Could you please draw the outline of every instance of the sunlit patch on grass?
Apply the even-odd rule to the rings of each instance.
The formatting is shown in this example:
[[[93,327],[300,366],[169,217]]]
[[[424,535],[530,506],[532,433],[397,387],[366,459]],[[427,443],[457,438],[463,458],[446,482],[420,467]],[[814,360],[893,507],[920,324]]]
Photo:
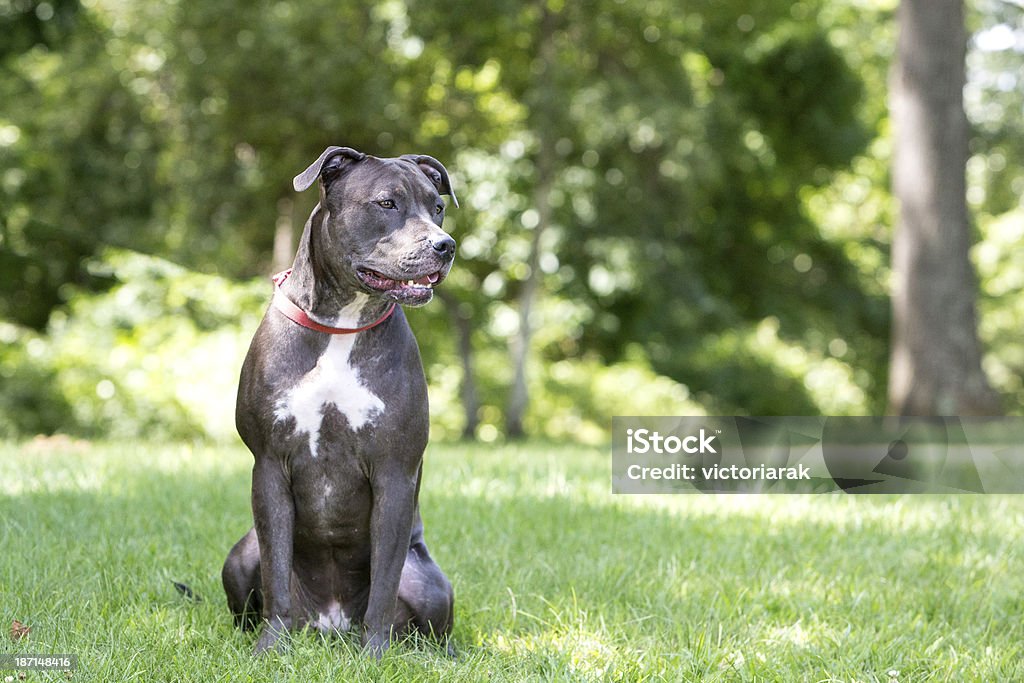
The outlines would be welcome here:
[[[784,643],[797,648],[806,648],[811,644],[812,638],[811,633],[804,628],[800,620],[790,625],[773,629],[771,636],[769,638],[769,643]]]
[[[573,672],[597,679],[602,679],[616,670],[621,653],[596,633],[576,629],[569,631],[546,630],[541,632],[531,632],[516,636],[498,633],[483,645],[512,657],[539,655],[564,663]]]

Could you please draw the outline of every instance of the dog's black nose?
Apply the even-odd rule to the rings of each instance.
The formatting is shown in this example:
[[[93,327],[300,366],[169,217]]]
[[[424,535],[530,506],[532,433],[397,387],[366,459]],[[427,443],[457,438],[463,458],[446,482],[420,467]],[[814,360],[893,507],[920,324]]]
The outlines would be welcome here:
[[[446,260],[450,260],[454,257],[456,246],[456,242],[451,236],[445,236],[444,238],[437,240],[431,240],[431,246],[438,254],[440,256]]]

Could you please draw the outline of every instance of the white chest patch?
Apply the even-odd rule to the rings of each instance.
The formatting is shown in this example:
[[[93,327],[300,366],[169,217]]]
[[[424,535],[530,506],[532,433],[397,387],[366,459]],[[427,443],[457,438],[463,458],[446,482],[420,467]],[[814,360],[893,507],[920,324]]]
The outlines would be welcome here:
[[[327,347],[312,370],[308,373],[278,401],[275,407],[275,421],[295,420],[295,431],[308,433],[311,456],[316,457],[321,426],[325,409],[329,406],[333,406],[346,417],[351,429],[358,430],[371,423],[385,408],[384,402],[361,381],[358,371],[350,364],[350,356],[358,335],[354,334],[333,335]]]
[[[316,620],[310,623],[313,627],[322,632],[338,631],[342,632],[350,630],[351,625],[351,621],[345,614],[338,602],[332,600],[327,606],[327,610],[318,614]]]

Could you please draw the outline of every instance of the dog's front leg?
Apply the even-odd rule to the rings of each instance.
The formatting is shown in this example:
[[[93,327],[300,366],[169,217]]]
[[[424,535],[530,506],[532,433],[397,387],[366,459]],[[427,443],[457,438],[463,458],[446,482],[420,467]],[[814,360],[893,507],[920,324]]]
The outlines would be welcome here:
[[[398,625],[393,623],[397,610],[397,598],[402,571],[409,548],[412,524],[416,505],[417,483],[415,475],[409,477],[403,473],[383,476],[373,486],[373,500],[371,514],[371,566],[370,589],[367,608],[363,624],[363,646],[372,655],[379,658],[388,647]]]
[[[262,632],[255,646],[255,654],[260,654],[276,646],[282,634],[291,627],[291,580],[293,553],[294,505],[283,463],[265,456],[258,459],[253,471],[252,503],[255,526],[259,544],[264,606],[263,614],[264,622]]]

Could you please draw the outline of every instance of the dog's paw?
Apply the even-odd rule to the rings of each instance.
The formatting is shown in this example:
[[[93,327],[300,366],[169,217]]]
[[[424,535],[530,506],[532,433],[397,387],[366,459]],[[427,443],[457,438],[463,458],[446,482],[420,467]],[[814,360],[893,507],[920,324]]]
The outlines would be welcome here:
[[[261,656],[271,651],[278,652],[282,652],[286,646],[286,639],[282,638],[287,629],[282,625],[272,626],[271,623],[265,623],[253,651],[254,656]]]
[[[377,660],[381,659],[384,653],[390,646],[390,639],[387,634],[364,632],[362,639],[364,652],[371,657]]]

